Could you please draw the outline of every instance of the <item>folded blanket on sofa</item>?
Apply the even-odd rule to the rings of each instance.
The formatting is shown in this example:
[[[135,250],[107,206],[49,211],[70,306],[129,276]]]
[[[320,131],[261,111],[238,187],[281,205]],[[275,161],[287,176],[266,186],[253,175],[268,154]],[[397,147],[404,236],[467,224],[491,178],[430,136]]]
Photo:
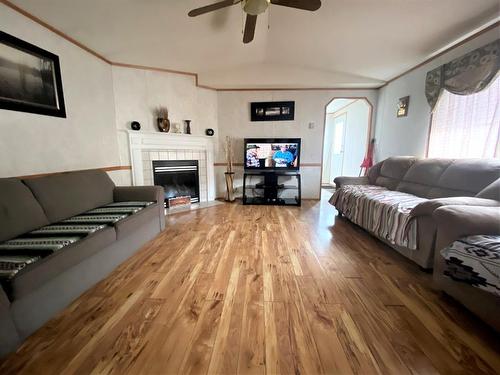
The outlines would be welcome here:
[[[57,223],[48,225],[7,241],[0,243],[0,285],[9,293],[9,283],[15,276],[25,268],[35,263],[41,259],[61,250],[93,233],[108,227],[125,218],[138,212],[155,202],[143,202],[129,201],[127,202],[117,202],[85,212]]]
[[[427,199],[418,197],[407,193],[389,190],[385,187],[372,185],[345,185],[335,191],[329,202],[333,205],[347,218],[354,223],[364,228],[392,244],[408,248],[413,250],[417,248],[417,225],[416,221],[411,219],[409,214],[413,207]]]
[[[443,273],[454,280],[466,283],[472,286],[500,296],[500,236],[490,235],[475,235],[462,238],[456,241],[441,251],[441,255],[446,259],[446,267]]]

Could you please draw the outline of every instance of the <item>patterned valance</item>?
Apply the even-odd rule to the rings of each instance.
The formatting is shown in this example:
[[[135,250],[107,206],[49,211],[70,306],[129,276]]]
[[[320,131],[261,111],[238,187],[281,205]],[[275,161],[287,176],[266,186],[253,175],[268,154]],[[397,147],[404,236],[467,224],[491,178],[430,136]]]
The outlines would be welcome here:
[[[500,67],[500,39],[499,39],[437,68],[427,73],[425,91],[426,97],[432,111],[436,104],[443,89],[445,89],[452,93],[460,95],[469,95],[480,91],[487,87],[496,75]]]

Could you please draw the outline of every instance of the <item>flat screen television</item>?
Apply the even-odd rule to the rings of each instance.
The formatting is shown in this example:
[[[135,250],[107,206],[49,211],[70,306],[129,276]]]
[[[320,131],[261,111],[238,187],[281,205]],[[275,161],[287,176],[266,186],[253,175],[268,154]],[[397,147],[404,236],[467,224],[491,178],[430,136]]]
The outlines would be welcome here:
[[[245,158],[244,163],[246,170],[267,170],[271,171],[286,170],[297,171],[300,167],[300,154],[301,138],[246,138],[244,141]]]

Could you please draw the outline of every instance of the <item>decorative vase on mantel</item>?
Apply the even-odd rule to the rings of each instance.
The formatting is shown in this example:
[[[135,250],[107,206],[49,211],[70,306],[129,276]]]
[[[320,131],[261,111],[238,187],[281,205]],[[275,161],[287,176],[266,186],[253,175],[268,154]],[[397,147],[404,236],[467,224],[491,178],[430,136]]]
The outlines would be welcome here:
[[[160,132],[169,132],[170,128],[170,122],[168,118],[164,118],[158,117],[157,120],[158,130],[159,128]]]
[[[168,109],[165,107],[158,107],[156,111],[157,125],[160,132],[169,132],[170,130],[170,121],[168,118]]]
[[[190,127],[191,120],[184,120],[186,125],[185,128],[185,134],[191,134],[191,125]]]

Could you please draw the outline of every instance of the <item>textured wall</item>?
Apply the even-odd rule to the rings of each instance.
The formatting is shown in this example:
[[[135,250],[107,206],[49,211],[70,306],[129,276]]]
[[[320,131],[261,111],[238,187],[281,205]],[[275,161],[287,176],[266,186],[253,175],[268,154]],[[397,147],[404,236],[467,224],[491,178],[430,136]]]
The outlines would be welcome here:
[[[158,131],[154,111],[160,105],[168,107],[169,112],[170,123],[178,123],[183,127],[183,120],[188,119],[192,120],[191,126],[192,134],[203,135],[206,128],[213,128],[218,135],[217,114],[217,92],[196,87],[194,78],[190,76],[161,72],[118,67],[112,67],[116,117],[116,124],[120,153],[120,157],[122,165],[130,165],[130,160],[128,148],[128,138],[126,130],[130,130],[130,122],[134,120],[141,122],[141,132]]]
[[[0,177],[15,176],[69,170],[114,166],[120,163],[116,134],[111,66],[5,6],[0,4],[0,23],[2,31],[6,32],[58,55],[60,59],[62,78],[67,115],[65,119],[13,111],[0,110]]]

